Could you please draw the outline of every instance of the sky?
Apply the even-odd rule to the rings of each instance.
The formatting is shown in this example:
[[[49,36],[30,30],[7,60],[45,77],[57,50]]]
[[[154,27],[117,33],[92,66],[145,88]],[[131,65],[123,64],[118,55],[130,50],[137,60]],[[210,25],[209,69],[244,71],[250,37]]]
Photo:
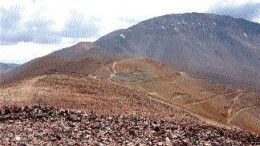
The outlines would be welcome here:
[[[38,57],[48,54],[52,52],[75,44],[84,41],[95,41],[100,37],[114,30],[126,28],[147,19],[167,14],[175,14],[191,12],[210,13],[225,15],[229,15],[238,18],[242,18],[259,23],[260,23],[260,0],[6,0],[0,2],[0,15],[1,19],[0,23],[1,27],[0,32],[0,62],[9,63],[16,63],[21,64]]]

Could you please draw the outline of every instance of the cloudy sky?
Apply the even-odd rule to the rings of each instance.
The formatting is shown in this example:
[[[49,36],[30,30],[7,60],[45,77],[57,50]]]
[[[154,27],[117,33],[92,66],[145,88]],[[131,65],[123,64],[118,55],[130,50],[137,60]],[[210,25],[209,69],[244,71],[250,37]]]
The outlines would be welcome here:
[[[114,30],[128,27],[146,19],[166,14],[178,13],[195,12],[212,13],[228,15],[241,18],[260,23],[260,0],[175,0],[93,0],[4,0],[6,1],[1,1],[0,6],[1,27],[0,32],[0,62],[11,63],[23,63],[37,57],[45,55],[55,50],[75,44],[81,41],[94,41],[100,37]]]

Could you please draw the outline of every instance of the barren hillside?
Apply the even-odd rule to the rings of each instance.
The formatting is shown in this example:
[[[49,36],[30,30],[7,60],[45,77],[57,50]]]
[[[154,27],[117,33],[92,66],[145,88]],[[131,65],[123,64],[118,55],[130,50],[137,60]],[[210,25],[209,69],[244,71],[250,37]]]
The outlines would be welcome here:
[[[82,75],[74,74],[72,75],[48,75],[40,76],[25,80],[18,83],[10,84],[1,88],[0,103],[2,106],[9,105],[15,105],[22,106],[39,104],[42,105],[46,105],[66,109],[82,110],[88,112],[93,111],[100,114],[116,114],[139,115],[172,119],[188,121],[199,121],[190,114],[178,108],[179,107],[174,108],[170,106],[166,106],[161,103],[151,99],[151,97],[148,93],[132,89],[120,84],[110,82],[110,81],[95,79]]]
[[[7,74],[1,76],[0,84],[6,84],[14,82],[23,80],[24,79],[41,75],[49,74],[57,72],[66,74],[69,73],[75,73],[90,74],[98,68],[103,65],[113,60],[118,60],[116,59],[122,58],[120,56],[109,52],[99,47],[97,47],[92,43],[86,42],[82,42],[70,47],[59,50],[52,53],[48,55],[38,58],[32,60],[12,70]]]
[[[97,72],[97,77],[128,85],[132,88],[140,90],[141,89],[165,102],[182,107],[192,112],[197,113],[203,116],[227,125],[233,125],[241,128],[259,133],[260,131],[259,123],[260,119],[260,103],[259,94],[232,89],[221,85],[210,84],[192,77],[186,73],[182,72],[178,72],[152,60],[140,58],[132,58],[119,61],[116,61],[107,66],[100,68]]]

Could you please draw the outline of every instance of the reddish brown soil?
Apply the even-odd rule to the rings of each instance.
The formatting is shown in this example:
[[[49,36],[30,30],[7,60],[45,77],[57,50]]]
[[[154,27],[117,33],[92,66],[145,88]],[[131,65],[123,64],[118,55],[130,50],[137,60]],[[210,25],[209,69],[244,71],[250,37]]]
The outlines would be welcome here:
[[[185,73],[170,69],[163,65],[151,60],[139,58],[132,58],[119,61],[116,61],[106,66],[99,69],[96,74],[102,79],[106,79],[123,84],[126,84],[137,90],[143,90],[163,101],[182,107],[192,112],[227,125],[237,126],[243,129],[253,131],[260,134],[260,128],[259,124],[260,118],[260,98],[259,100],[260,95],[256,93],[246,92],[229,88],[224,86],[207,83],[192,77]],[[110,77],[112,73],[113,78]]]
[[[134,90],[134,89],[108,81],[96,79],[92,79],[84,76],[58,75],[46,75],[22,81],[22,82],[6,86],[1,89],[0,100],[1,105],[17,105],[21,106],[39,104],[41,105],[54,106],[59,108],[81,110],[88,112],[93,111],[100,114],[115,114],[138,115],[168,119],[185,122],[194,121],[199,121],[189,113],[177,108],[170,107],[150,99],[151,97],[148,93]]]

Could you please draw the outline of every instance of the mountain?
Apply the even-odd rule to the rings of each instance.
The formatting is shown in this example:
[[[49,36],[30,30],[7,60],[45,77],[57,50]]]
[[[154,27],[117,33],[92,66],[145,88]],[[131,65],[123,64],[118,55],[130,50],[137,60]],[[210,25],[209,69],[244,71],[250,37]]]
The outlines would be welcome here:
[[[65,59],[59,58],[55,56],[45,56],[43,57],[37,58],[30,61],[22,65],[15,69],[10,71],[8,74],[4,74],[1,78],[1,83],[9,83],[22,80],[28,78],[40,75],[45,74],[50,70],[55,67],[67,62]]]
[[[99,47],[93,43],[89,42],[81,42],[77,44],[70,47],[65,48],[54,52],[48,55],[55,56],[71,61],[79,61],[79,60],[88,58],[90,59],[94,59],[106,61],[112,59],[110,58],[115,58],[120,57],[110,51],[107,50],[103,48]]]
[[[212,14],[189,13],[185,14],[180,14],[166,15],[150,19],[128,28],[115,31],[104,36],[103,36],[94,43],[113,52],[126,55],[132,57],[146,57],[154,59],[180,70],[205,80],[223,84],[235,88],[239,88],[260,93],[260,25],[243,19],[238,19],[227,16],[216,15]]]
[[[10,70],[15,69],[13,68],[20,66],[18,64],[14,64],[4,63],[0,63],[0,72],[6,72]]]
[[[53,106],[64,109],[79,109],[88,112],[92,111],[102,114],[119,114],[147,116],[166,118],[180,122],[198,121],[228,128],[235,127],[260,134],[259,121],[260,121],[259,112],[260,105],[259,94],[250,91],[257,91],[258,76],[259,68],[259,50],[257,41],[259,24],[252,23],[244,20],[224,16],[192,13],[179,15],[167,15],[142,22],[125,30],[118,30],[101,38],[94,43],[84,42],[54,52],[50,54],[30,61],[10,71],[1,77],[2,86],[0,86],[0,106],[12,104],[22,106],[37,104]],[[215,82],[226,83],[243,87],[248,87],[243,90],[228,87],[224,85],[207,82],[198,78],[202,76]],[[247,48],[242,43],[248,43],[252,48]],[[243,35],[240,34],[243,29]]]
[[[65,48],[42,57],[37,58],[30,61],[12,70],[7,74],[1,77],[0,83],[5,84],[33,77],[51,73],[56,72],[63,74],[66,73],[76,73],[91,74],[95,69],[112,60],[120,58],[120,56],[110,52],[106,50],[96,46],[92,43],[86,42],[82,42],[67,48]]]

